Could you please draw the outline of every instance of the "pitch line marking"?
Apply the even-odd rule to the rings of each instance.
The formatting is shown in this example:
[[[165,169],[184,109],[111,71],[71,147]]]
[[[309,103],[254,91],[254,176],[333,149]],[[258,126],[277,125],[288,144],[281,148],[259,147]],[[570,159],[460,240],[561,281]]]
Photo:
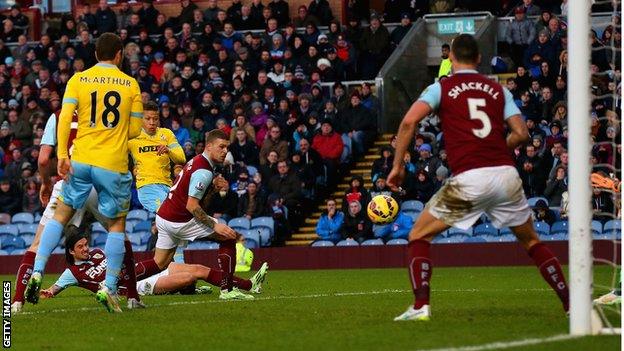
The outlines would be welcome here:
[[[496,342],[486,344],[470,346],[465,346],[445,348],[429,349],[423,349],[417,351],[472,351],[495,350],[506,349],[525,346],[537,345],[547,343],[569,340],[581,337],[581,336],[566,334],[561,334],[542,338],[530,338],[512,341]]]
[[[384,290],[361,292],[347,292],[325,293],[302,295],[283,295],[258,297],[250,301],[282,300],[319,298],[330,297],[360,296],[385,294],[404,293],[412,292],[411,290],[391,289],[384,289]],[[165,303],[160,303],[148,304],[148,308],[153,307],[160,307],[184,305],[192,305],[220,303],[243,302],[235,300],[214,300],[202,300],[180,301]],[[102,310],[102,307],[81,307],[74,308],[32,311],[23,311],[17,315],[33,315],[51,313],[61,313],[72,312],[93,311]],[[433,292],[443,293],[446,292],[463,292],[470,293],[487,292],[508,291],[512,289],[433,289]],[[537,292],[550,291],[550,289],[540,288],[526,288],[524,289],[513,289],[515,291],[528,292],[533,291]]]

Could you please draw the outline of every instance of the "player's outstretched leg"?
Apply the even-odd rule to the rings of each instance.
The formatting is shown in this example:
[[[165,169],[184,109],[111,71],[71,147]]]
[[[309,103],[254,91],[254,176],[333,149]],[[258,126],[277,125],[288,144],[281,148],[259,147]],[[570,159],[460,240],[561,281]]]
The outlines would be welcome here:
[[[561,301],[563,307],[566,312],[569,310],[569,290],[560,264],[557,258],[545,244],[539,241],[537,234],[533,227],[532,219],[530,217],[525,223],[519,226],[510,227],[520,242],[527,251],[529,256],[531,257],[538,268],[543,278],[555,292]]]
[[[24,254],[16,276],[16,286],[13,299],[13,302],[11,306],[11,310],[13,314],[21,312],[24,301],[24,295],[27,283],[29,281],[33,271],[33,267],[36,254],[34,251],[26,251]]]
[[[127,240],[124,242],[125,246],[125,250],[124,259],[123,263],[125,268],[125,278],[127,282],[126,286],[127,288],[127,305],[128,309],[146,308],[146,305],[141,301],[137,292],[136,285],[137,280],[135,273],[135,264],[131,242]]]
[[[236,262],[236,240],[227,240],[220,242],[218,253],[218,263],[221,271],[223,272],[220,284],[221,292],[219,298],[226,300],[244,300],[253,299],[253,296],[243,293],[239,290],[234,288],[233,283],[233,279]]]
[[[55,215],[55,218],[49,220],[43,230],[34,263],[33,273],[28,282],[25,292],[25,300],[36,305],[39,299],[39,294],[43,277],[42,277],[49,257],[58,244],[62,236],[64,225],[57,220]],[[62,206],[59,202],[59,207],[56,212],[60,212]]]
[[[409,260],[408,271],[415,299],[414,305],[408,307],[405,312],[394,319],[396,321],[406,321],[410,320],[423,321],[428,321],[431,315],[429,298],[430,292],[430,281],[432,273],[432,265],[430,257],[430,241],[434,236],[449,228],[446,224],[431,215],[428,210],[424,210],[420,216],[417,222],[412,229],[409,236],[408,253]]]
[[[254,293],[255,294],[260,294],[262,291],[262,284],[264,281],[269,267],[267,262],[264,262],[261,266],[260,268],[250,279],[252,283],[252,288],[251,286],[250,292]]]
[[[119,305],[119,297],[117,293],[118,288],[117,283],[124,257],[125,249],[125,234],[121,232],[112,232],[108,233],[104,251],[107,258],[107,266],[104,287],[96,293],[96,299],[106,308],[108,312],[121,312],[121,309]]]

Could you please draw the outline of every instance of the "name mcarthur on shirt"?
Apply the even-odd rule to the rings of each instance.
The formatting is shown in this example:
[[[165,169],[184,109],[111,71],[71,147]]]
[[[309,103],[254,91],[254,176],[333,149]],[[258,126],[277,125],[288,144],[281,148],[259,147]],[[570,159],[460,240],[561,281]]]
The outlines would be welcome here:
[[[117,77],[89,77],[81,76],[80,79],[80,83],[88,83],[109,84],[113,84],[125,86],[130,87],[132,82],[128,79]]]

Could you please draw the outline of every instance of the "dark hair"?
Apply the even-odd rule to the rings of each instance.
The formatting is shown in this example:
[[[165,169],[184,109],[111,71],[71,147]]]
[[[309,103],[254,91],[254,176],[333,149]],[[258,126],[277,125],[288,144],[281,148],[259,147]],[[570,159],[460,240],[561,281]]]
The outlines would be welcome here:
[[[468,34],[460,34],[453,40],[451,49],[453,54],[458,62],[465,63],[477,63],[479,58],[479,50],[478,43],[472,35]]]
[[[440,47],[443,49],[450,49],[450,45],[446,43],[445,43]]]
[[[143,110],[146,111],[154,111],[158,112],[159,110],[158,104],[156,102],[152,101],[149,101],[143,104]]]
[[[98,61],[109,61],[114,59],[117,53],[123,50],[123,44],[121,39],[117,34],[107,32],[103,34],[97,39],[96,44],[96,53]]]
[[[73,265],[75,262],[74,257],[71,255],[70,250],[74,250],[74,248],[77,242],[84,238],[88,240],[87,236],[79,232],[79,228],[73,225],[68,225],[65,230],[65,258],[68,265]]]
[[[225,132],[219,129],[214,129],[212,130],[206,134],[206,138],[205,142],[207,143],[211,143],[216,140],[219,139],[225,140],[229,140],[229,139]]]

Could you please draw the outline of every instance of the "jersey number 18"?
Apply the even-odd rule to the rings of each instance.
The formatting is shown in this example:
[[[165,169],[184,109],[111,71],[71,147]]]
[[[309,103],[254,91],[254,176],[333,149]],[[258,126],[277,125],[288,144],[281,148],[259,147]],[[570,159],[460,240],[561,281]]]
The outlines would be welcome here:
[[[120,113],[118,109],[121,103],[121,98],[120,94],[116,91],[109,91],[104,95],[103,102],[105,108],[102,112],[101,116],[102,124],[107,128],[112,128],[116,127],[119,122],[120,118]],[[96,122],[97,97],[97,91],[91,92],[91,105],[90,126],[95,128],[97,121]],[[112,113],[112,120],[108,118]],[[113,101],[111,102],[111,97]]]

